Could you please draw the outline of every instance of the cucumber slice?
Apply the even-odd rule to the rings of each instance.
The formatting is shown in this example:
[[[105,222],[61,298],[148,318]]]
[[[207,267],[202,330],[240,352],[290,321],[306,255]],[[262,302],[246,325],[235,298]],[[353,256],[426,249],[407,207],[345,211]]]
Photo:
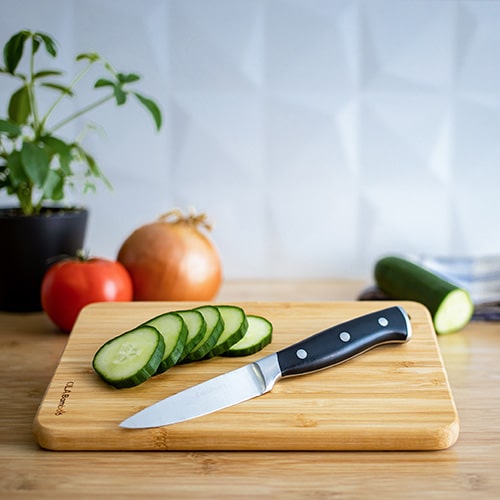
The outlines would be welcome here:
[[[247,317],[243,309],[237,306],[223,305],[216,306],[222,317],[224,324],[224,328],[215,345],[207,354],[203,359],[206,359],[217,356],[226,351],[243,337],[247,331],[248,325]]]
[[[394,299],[401,300],[411,300],[419,302],[427,307],[432,317],[435,330],[437,334],[447,334],[461,329],[469,322],[473,314],[474,306],[470,296],[467,291],[452,283],[443,279],[434,273],[406,259],[394,256],[389,256],[379,260],[375,267],[375,279],[378,286],[381,290]]]
[[[144,324],[155,327],[162,335],[165,343],[165,348],[162,360],[155,374],[161,374],[177,363],[183,354],[187,339],[188,333],[187,327],[182,317],[178,314],[174,312],[167,312],[149,320]]]
[[[187,338],[182,355],[177,362],[183,361],[186,356],[191,352],[194,347],[198,345],[199,341],[203,338],[207,328],[207,324],[201,312],[194,309],[176,311],[176,313],[180,315],[186,324],[187,330]]]
[[[118,388],[124,388],[136,386],[146,381],[155,373],[162,359],[165,347],[165,343],[162,335],[153,326],[142,325],[110,340],[100,347],[93,359],[93,367],[97,374],[106,382]]]
[[[214,347],[224,328],[224,322],[220,313],[217,307],[209,305],[194,308],[202,314],[207,324],[205,335],[184,359],[185,362],[200,360]]]
[[[272,341],[272,336],[273,326],[268,320],[260,316],[252,315],[247,315],[248,327],[244,337],[226,351],[221,354],[223,356],[234,357],[251,355],[261,350]]]

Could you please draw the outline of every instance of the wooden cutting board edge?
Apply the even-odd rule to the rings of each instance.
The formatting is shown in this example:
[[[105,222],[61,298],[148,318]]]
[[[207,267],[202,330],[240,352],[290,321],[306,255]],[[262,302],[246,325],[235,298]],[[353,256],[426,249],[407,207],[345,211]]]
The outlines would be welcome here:
[[[287,429],[280,429],[272,436],[266,436],[267,429],[263,431],[264,444],[254,439],[247,440],[244,448],[239,448],[237,444],[228,442],[218,444],[199,436],[195,436],[179,432],[175,439],[168,437],[171,433],[162,428],[152,431],[138,431],[129,442],[118,448],[100,447],[90,441],[88,449],[81,440],[77,447],[66,434],[64,427],[59,424],[54,425],[54,419],[47,418],[43,411],[45,400],[62,365],[67,361],[66,356],[72,349],[72,345],[77,339],[81,324],[85,322],[87,317],[104,308],[108,309],[111,303],[92,304],[83,310],[71,335],[58,367],[47,389],[34,420],[34,431],[35,439],[41,447],[54,450],[96,449],[151,450],[224,450],[228,449],[265,450],[275,449],[284,450],[411,450],[437,450],[449,448],[457,441],[459,433],[459,419],[434,331],[430,315],[423,305],[412,302],[368,302],[312,302],[308,303],[286,302],[233,302],[247,310],[257,310],[261,307],[278,307],[290,311],[310,306],[343,308],[352,309],[353,304],[359,304],[360,314],[397,304],[419,316],[419,322],[425,321],[428,336],[432,341],[434,353],[438,360],[448,395],[445,402],[444,420],[434,429],[423,429],[419,432],[417,440],[405,435],[404,429],[388,429],[379,433],[376,444],[367,434],[367,429],[360,429],[357,436],[345,436],[334,443],[326,443],[320,433],[312,440],[307,428],[307,421],[302,429],[295,429],[296,443],[287,438]],[[118,311],[123,308],[141,311],[137,316],[141,321],[153,316],[158,312],[193,307],[199,303],[135,303],[110,306]],[[119,332],[123,325],[112,325]],[[273,446],[265,444],[266,440],[276,443]],[[340,321],[353,317],[352,312]]]

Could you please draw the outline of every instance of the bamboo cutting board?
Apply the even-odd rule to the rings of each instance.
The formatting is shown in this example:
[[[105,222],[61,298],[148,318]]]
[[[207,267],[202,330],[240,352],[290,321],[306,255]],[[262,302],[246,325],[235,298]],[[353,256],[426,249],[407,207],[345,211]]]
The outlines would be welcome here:
[[[34,421],[34,433],[40,447],[56,450],[435,450],[447,448],[457,440],[459,429],[458,418],[429,314],[422,305],[412,302],[278,302],[236,302],[249,314],[263,315],[274,324],[273,342],[257,354],[242,358],[219,358],[176,366],[134,388],[116,389],[102,382],[92,369],[92,360],[95,352],[105,341],[163,312],[194,307],[199,303],[134,302],[93,304],[83,310],[70,336],[59,365],[47,390]],[[157,401],[186,388],[276,351],[333,325],[396,304],[403,306],[411,318],[413,337],[407,344],[382,345],[341,365],[307,375],[283,379],[277,383],[271,392],[257,398],[200,418],[160,428],[133,430],[117,427],[123,419]]]

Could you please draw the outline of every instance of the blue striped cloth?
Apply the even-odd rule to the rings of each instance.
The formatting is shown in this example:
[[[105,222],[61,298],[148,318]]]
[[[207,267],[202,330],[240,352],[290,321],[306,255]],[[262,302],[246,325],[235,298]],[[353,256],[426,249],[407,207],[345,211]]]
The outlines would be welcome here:
[[[464,257],[442,257],[421,255],[417,256],[408,256],[415,262],[463,288],[468,291],[475,305],[474,319],[496,321],[500,320],[500,256]]]

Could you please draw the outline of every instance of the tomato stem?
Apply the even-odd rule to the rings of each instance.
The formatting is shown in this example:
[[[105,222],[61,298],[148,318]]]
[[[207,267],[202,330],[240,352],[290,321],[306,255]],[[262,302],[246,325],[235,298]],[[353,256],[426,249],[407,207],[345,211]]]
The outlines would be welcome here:
[[[80,249],[76,251],[76,256],[79,262],[84,262],[88,261],[90,257],[90,253],[88,249]]]

